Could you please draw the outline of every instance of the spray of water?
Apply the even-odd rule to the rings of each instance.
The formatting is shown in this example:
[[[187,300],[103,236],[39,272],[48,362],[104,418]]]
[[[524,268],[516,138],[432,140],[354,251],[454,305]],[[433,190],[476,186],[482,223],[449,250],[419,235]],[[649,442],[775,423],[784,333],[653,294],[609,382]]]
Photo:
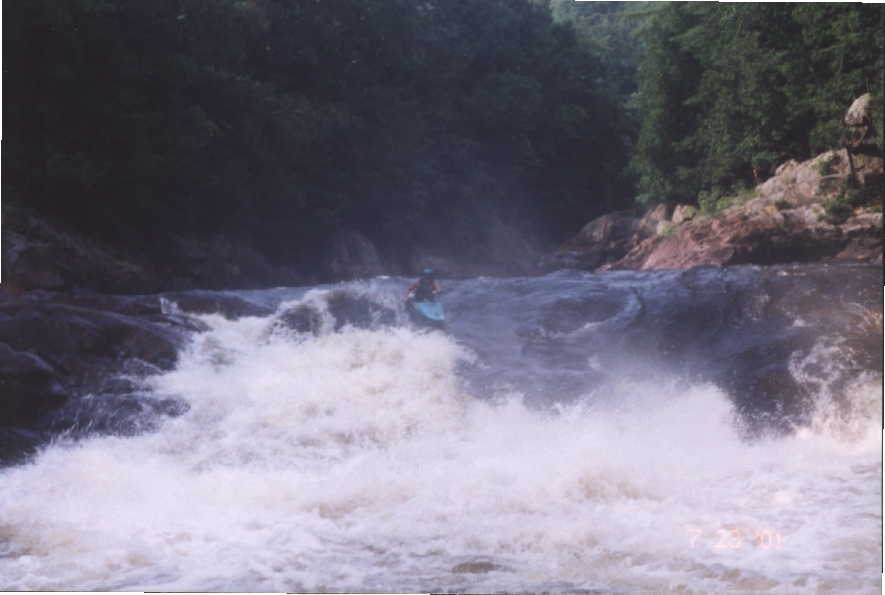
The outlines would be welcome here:
[[[458,378],[458,363],[476,357],[447,335],[400,327],[332,330],[321,292],[300,299],[321,310],[325,322],[319,334],[289,332],[273,318],[202,317],[212,330],[197,336],[174,371],[147,380],[150,390],[186,400],[190,409],[151,434],[55,443],[29,465],[4,470],[0,479],[0,589],[27,589],[256,591],[569,590],[640,591],[862,591],[878,588],[880,486],[876,407],[862,406],[851,414],[847,433],[824,406],[816,427],[789,437],[747,443],[739,437],[731,404],[715,386],[664,385],[625,378],[606,387],[606,396],[543,412],[525,405],[518,394],[471,395]],[[852,390],[864,404],[878,402],[872,380],[859,378]],[[808,359],[795,362],[797,375],[809,367]]]

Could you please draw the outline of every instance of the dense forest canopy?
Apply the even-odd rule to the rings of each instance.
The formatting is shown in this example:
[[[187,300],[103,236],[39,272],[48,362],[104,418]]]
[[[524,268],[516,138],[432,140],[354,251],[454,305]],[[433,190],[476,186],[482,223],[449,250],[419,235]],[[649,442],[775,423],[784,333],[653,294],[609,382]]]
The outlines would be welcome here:
[[[871,91],[881,106],[883,66],[883,9],[881,4],[776,3],[754,4],[668,3],[642,26],[644,49],[638,68],[638,108],[641,115],[641,129],[632,163],[641,191],[639,202],[689,202],[740,190],[764,179],[776,165],[790,158],[803,159],[840,145],[841,119],[852,99]],[[882,131],[880,108],[877,129]]]
[[[7,161],[10,193],[107,238],[152,247],[163,235],[224,233],[255,239],[263,250],[286,258],[323,249],[323,238],[339,227],[360,229],[393,253],[421,242],[446,249],[483,250],[488,226],[531,221],[536,230],[563,230],[628,200],[619,178],[627,154],[618,109],[601,85],[600,62],[567,25],[555,24],[546,7],[521,0],[173,0],[165,2],[130,2],[122,0],[57,0],[5,3]]]
[[[568,2],[564,0],[326,0],[39,0],[4,3],[5,196],[102,238],[160,258],[176,258],[169,238],[221,234],[252,244],[268,256],[309,268],[335,229],[361,230],[392,259],[418,246],[478,259],[489,250],[490,229],[503,225],[543,240],[558,241],[597,214],[660,201],[697,201],[699,194],[732,191],[785,158],[801,158],[838,143],[840,116],[853,98],[869,90],[881,97],[883,14],[881,5]]]

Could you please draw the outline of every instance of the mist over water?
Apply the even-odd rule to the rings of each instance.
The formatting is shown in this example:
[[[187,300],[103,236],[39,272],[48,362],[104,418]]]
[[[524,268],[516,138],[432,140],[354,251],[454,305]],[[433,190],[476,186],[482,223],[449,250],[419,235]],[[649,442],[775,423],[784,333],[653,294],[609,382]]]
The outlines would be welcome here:
[[[684,293],[695,305],[708,303],[680,274],[587,275],[566,272],[538,279],[474,280],[448,283],[449,333],[427,332],[406,325],[399,305],[404,279],[319,288],[240,292],[241,297],[277,307],[274,316],[228,320],[219,315],[199,316],[211,330],[195,335],[174,371],[142,379],[145,390],[185,401],[187,413],[164,421],[156,433],[57,441],[29,464],[0,471],[0,588],[7,590],[388,591],[809,592],[871,592],[880,590],[880,487],[881,369],[857,370],[845,336],[820,328],[810,348],[794,350],[787,363],[802,392],[803,418],[789,433],[762,427],[747,437],[752,420],[740,398],[697,370],[714,368],[683,337],[684,354],[674,359],[630,356],[623,341],[641,324],[643,338],[657,347],[654,301],[676,303]],[[734,271],[702,279],[715,298],[718,280],[746,292],[716,315],[718,333],[749,345],[748,325],[777,296],[754,293],[758,271]],[[328,299],[339,291],[396,311],[397,323],[337,326]],[[311,332],[297,332],[281,322],[298,306],[309,306],[321,322]],[[795,328],[822,323],[807,309]]]

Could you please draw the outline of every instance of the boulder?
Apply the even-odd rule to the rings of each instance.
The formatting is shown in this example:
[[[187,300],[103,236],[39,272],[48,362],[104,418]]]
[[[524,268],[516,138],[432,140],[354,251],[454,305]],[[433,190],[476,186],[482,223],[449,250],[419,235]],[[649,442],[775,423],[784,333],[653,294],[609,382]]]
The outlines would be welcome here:
[[[391,325],[396,322],[396,313],[393,309],[375,302],[367,297],[342,290],[334,290],[325,294],[326,307],[333,320],[333,330],[338,331],[347,326],[358,328],[374,328]],[[301,333],[319,334],[323,329],[323,317],[315,306],[308,304],[300,304],[282,312],[275,321],[275,326]]]
[[[275,327],[285,329],[299,333],[310,333],[316,335],[322,330],[322,318],[319,312],[315,308],[302,304],[283,311],[277,318],[274,324]]]
[[[872,96],[869,92],[855,99],[848,109],[843,119],[844,124],[848,126],[862,126],[871,120],[872,114]]]
[[[870,212],[862,213],[850,218],[841,226],[842,234],[846,241],[840,252],[836,255],[836,259],[869,262],[880,264],[883,262],[883,254],[881,233],[883,222],[883,212]]]
[[[643,228],[641,220],[633,216],[628,212],[616,212],[601,216],[584,226],[575,237],[563,244],[560,248],[550,259],[549,265],[562,268],[594,269],[606,263],[620,259],[627,253],[638,238],[647,236],[649,232]],[[645,224],[650,225],[653,219],[649,218]]]
[[[639,225],[643,235],[647,237],[658,234],[662,225],[664,225],[671,220],[671,213],[673,213],[673,206],[663,203],[649,209],[640,220]]]
[[[694,218],[698,211],[696,207],[689,205],[677,205],[674,209],[672,218],[672,222],[674,225],[678,225]]]
[[[335,320],[335,330],[339,330],[345,326],[352,326],[358,328],[373,328],[379,325],[388,326],[396,323],[396,312],[392,309],[381,305],[364,296],[354,295],[348,292],[340,291],[331,293],[328,298],[328,308]]]

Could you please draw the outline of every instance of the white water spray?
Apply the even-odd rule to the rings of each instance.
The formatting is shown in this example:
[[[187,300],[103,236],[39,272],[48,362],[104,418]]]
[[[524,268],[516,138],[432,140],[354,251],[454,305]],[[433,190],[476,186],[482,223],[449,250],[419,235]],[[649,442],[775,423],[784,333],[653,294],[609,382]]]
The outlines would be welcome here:
[[[153,391],[185,399],[191,409],[150,435],[104,438],[52,445],[31,464],[0,471],[0,586],[3,590],[394,591],[531,591],[544,590],[667,591],[866,592],[879,589],[880,481],[876,415],[857,423],[851,436],[821,430],[749,444],[740,440],[729,401],[714,385],[686,389],[626,379],[608,388],[607,398],[543,412],[528,408],[516,394],[474,395],[462,386],[456,373],[458,362],[474,357],[447,335],[402,329],[323,331],[317,336],[281,332],[272,319],[202,316],[212,329],[196,337],[175,371],[149,379]],[[869,400],[870,381],[852,388]],[[316,293],[302,299],[319,304]]]

